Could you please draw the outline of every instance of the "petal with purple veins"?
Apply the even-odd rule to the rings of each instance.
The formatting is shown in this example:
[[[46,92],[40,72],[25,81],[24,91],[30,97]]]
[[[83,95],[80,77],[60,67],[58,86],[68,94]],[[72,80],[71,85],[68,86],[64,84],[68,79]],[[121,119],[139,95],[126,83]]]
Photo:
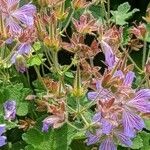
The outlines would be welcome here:
[[[8,27],[10,33],[13,35],[17,33],[20,33],[22,29],[17,22],[16,23],[13,19],[9,18],[6,18],[6,27]]]
[[[112,51],[112,49],[106,42],[102,41],[101,43],[102,49],[104,53],[105,57],[105,61],[108,66],[108,67],[112,68],[115,64],[115,56]]]
[[[117,150],[116,146],[115,145],[112,140],[113,139],[108,138],[104,140],[100,145],[99,150]]]
[[[134,99],[143,99],[147,100],[150,99],[150,89],[143,89],[139,90],[136,94],[136,95]]]
[[[20,8],[14,12],[13,12],[12,16],[14,17],[23,23],[29,26],[31,26],[35,23],[34,22],[33,18],[36,11],[36,7],[35,6],[31,4],[26,4],[28,5],[25,5]]]
[[[23,43],[19,45],[18,49],[18,53],[21,54],[29,54],[29,53],[31,49],[32,48],[30,44],[26,43]]]
[[[103,118],[101,121],[102,125],[102,131],[104,134],[108,134],[112,131],[113,127],[113,126],[110,122],[110,121]]]
[[[124,80],[123,85],[127,86],[131,86],[133,81],[135,77],[135,73],[131,71],[129,71],[126,75]]]
[[[122,119],[124,130],[124,134],[129,137],[134,137],[135,133],[134,132],[135,129],[139,131],[141,131],[144,127],[144,125],[145,127],[144,122],[141,117],[134,113],[130,111],[125,111],[124,109]]]
[[[123,144],[129,147],[132,145],[132,141],[131,141],[130,137],[126,136],[124,133],[118,132],[120,133],[116,133],[118,134],[116,135],[119,141]]]
[[[136,108],[137,110],[141,112],[148,113],[150,112],[150,101],[141,99],[134,99],[127,102],[127,104],[128,106]]]
[[[87,145],[91,145],[94,144],[99,141],[100,137],[99,135],[95,135],[89,132],[86,133],[87,139]]]

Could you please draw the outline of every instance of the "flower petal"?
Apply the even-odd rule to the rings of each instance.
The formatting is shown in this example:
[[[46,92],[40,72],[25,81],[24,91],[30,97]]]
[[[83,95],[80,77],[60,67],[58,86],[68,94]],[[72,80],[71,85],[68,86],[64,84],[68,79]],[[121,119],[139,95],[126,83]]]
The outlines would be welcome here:
[[[106,42],[102,41],[101,43],[102,49],[104,53],[105,57],[105,61],[108,66],[108,67],[112,68],[115,64],[115,56],[112,51],[112,49]]]
[[[129,137],[134,137],[134,129],[135,129],[139,131],[143,129],[145,125],[144,126],[144,122],[141,117],[136,114],[132,113],[134,112],[128,111],[123,111],[123,115],[122,118],[124,130],[124,134]]]
[[[31,45],[27,43],[23,43],[19,45],[21,46],[18,47],[18,53],[21,54],[29,54],[29,53],[31,49]]]
[[[150,102],[142,99],[134,99],[130,101],[129,100],[127,104],[128,106],[136,108],[137,110],[141,112],[148,113],[150,112]]]
[[[6,21],[6,26],[8,29],[10,33],[10,34],[15,35],[16,33],[20,33],[22,29],[19,24],[12,19],[11,18],[7,18]]]
[[[121,70],[117,70],[114,74],[113,77],[118,77],[123,78],[124,76],[123,72]]]
[[[113,127],[113,125],[107,120],[103,118],[101,121],[102,125],[102,133],[107,134],[108,134],[112,131]]]
[[[8,8],[13,7],[18,4],[19,4],[19,1],[21,0],[7,0],[7,5],[10,7]]]
[[[6,136],[0,136],[0,147],[4,146],[6,143]]]
[[[49,117],[48,117],[43,120],[43,124],[42,131],[44,132],[48,132],[49,127],[51,126],[52,128],[55,124],[59,123],[60,118],[57,116],[53,115]]]
[[[117,133],[117,136],[120,142],[125,145],[129,147],[132,145],[132,141],[131,141],[130,137],[126,136],[126,135],[120,132],[121,133]]]
[[[5,118],[7,120],[14,120],[16,116],[16,101],[12,100],[9,100],[5,102],[3,106],[4,106]]]
[[[131,86],[133,81],[135,77],[135,73],[131,71],[130,71],[126,74],[123,84],[125,86]]]
[[[32,26],[34,23],[33,17],[36,11],[36,7],[34,5],[30,4],[27,4],[23,6],[17,10],[12,14],[13,16],[14,17],[23,23],[29,26]]]
[[[131,107],[133,107],[137,109],[139,110],[137,111],[145,112],[146,113],[150,112],[150,100],[149,102],[150,96],[150,89],[143,89],[137,92],[135,97],[131,100],[127,102],[127,105]]]
[[[89,92],[87,95],[88,99],[91,100],[95,100],[98,95],[98,93],[96,92]]]
[[[0,124],[0,136],[5,132],[5,128],[6,128],[5,124]]]
[[[109,138],[108,138],[104,140],[101,144],[99,148],[99,150],[117,150],[116,146],[115,145],[111,139]]]
[[[102,88],[101,83],[101,82],[97,80],[96,83],[96,89],[99,90]]]
[[[135,100],[140,99],[146,99],[144,100],[150,99],[150,89],[143,89],[139,90],[136,94],[136,95],[134,99],[137,99]]]
[[[101,118],[101,112],[99,112],[94,115],[92,120],[94,121],[92,122],[100,122]]]
[[[100,137],[99,135],[95,135],[89,132],[86,133],[87,139],[87,145],[91,145],[94,144],[99,141]]]

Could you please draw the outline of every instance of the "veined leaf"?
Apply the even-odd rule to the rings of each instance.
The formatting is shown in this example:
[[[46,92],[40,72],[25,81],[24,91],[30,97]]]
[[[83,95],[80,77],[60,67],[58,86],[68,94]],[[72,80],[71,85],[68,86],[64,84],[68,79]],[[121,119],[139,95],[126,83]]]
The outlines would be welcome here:
[[[118,6],[118,9],[115,11],[111,11],[112,16],[113,14],[112,21],[114,22],[118,25],[123,25],[127,24],[126,20],[132,16],[135,12],[139,11],[139,9],[133,9],[132,11],[128,11],[132,8],[131,7],[128,2],[126,2]]]

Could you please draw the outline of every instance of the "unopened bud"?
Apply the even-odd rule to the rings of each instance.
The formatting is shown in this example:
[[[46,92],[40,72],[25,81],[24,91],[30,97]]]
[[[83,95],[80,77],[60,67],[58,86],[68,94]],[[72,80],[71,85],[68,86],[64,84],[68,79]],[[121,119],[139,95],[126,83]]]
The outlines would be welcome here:
[[[22,72],[20,73],[24,73],[26,70],[27,69],[26,64],[25,58],[21,55],[17,55],[16,59],[15,64],[17,71]]]

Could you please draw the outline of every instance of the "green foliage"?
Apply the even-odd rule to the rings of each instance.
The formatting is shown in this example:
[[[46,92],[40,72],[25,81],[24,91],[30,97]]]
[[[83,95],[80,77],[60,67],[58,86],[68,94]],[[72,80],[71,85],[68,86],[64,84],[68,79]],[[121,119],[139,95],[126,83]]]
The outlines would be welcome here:
[[[105,12],[102,6],[94,5],[92,5],[89,9],[94,17],[98,19],[102,19],[105,15]]]
[[[35,52],[40,50],[41,48],[41,43],[39,42],[35,42],[33,45],[33,51],[35,51]]]
[[[71,150],[91,150],[91,148],[89,146],[87,147],[84,141],[86,140],[82,140],[78,141],[80,140],[76,140],[74,141],[73,141],[70,147],[71,147]]]
[[[29,67],[32,66],[37,66],[35,65],[39,66],[46,60],[44,59],[43,58],[43,54],[37,54],[39,55],[34,55],[28,59],[27,64]]]
[[[29,145],[26,148],[26,150],[29,150],[33,148],[37,150],[67,150],[68,148],[68,144],[69,146],[71,142],[75,132],[75,130],[69,127],[65,123],[65,125],[58,129],[49,129],[49,131],[48,133],[44,133],[39,130],[41,129],[33,128],[28,131],[28,132],[23,134],[22,137],[22,139]]]
[[[148,133],[144,131],[140,132],[140,135],[143,141],[143,147],[142,145],[141,150],[149,150],[150,148],[150,133]]]
[[[150,149],[150,133],[144,132],[146,131],[141,131],[133,140],[133,145],[130,147],[133,149],[148,150]]]
[[[28,103],[26,102],[20,102],[18,106],[17,113],[18,116],[23,116],[27,115],[28,111]]]
[[[150,120],[144,120],[145,124],[145,128],[150,131]]]
[[[127,24],[126,20],[132,16],[135,12],[140,11],[138,9],[134,9],[131,11],[130,12],[131,7],[128,2],[126,2],[118,6],[118,9],[115,11],[111,11],[112,16],[113,14],[112,21],[118,25],[123,25]]]
[[[22,114],[26,115],[27,113],[27,108],[28,107],[24,105],[27,105],[28,104],[24,102],[26,101],[24,101],[26,96],[30,93],[30,90],[28,88],[24,88],[23,85],[24,84],[17,84],[13,85],[6,85],[2,87],[1,86],[0,93],[0,113],[3,114],[3,103],[8,100],[15,100],[17,104],[17,112],[19,112],[18,116],[20,114],[24,115]],[[25,107],[26,108],[21,109],[19,108],[21,105],[21,108],[23,104]]]
[[[141,135],[137,135],[133,140],[133,143],[131,147],[133,149],[138,149],[142,147],[143,147],[143,141],[141,137],[139,136]]]

